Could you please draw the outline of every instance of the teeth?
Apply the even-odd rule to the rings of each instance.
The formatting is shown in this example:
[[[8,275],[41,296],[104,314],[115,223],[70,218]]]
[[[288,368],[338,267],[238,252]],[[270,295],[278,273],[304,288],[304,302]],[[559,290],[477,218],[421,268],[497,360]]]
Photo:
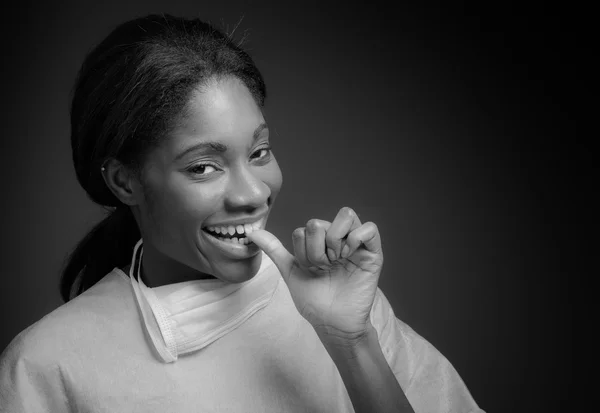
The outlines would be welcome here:
[[[251,233],[256,230],[261,229],[263,224],[263,220],[262,219],[258,221],[250,224],[246,224],[234,226],[206,227],[210,231],[219,234],[226,234],[233,235],[237,233],[241,235]]]
[[[223,238],[219,237],[219,239],[223,242],[237,244],[249,245],[251,242],[247,237],[243,237]]]

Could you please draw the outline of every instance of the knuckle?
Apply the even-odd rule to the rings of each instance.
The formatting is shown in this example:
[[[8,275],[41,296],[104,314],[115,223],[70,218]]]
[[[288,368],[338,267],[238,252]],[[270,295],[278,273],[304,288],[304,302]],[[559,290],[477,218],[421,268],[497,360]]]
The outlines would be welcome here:
[[[311,219],[307,222],[306,227],[306,229],[311,232],[315,232],[321,228],[323,227],[323,222],[317,219]]]
[[[311,219],[307,221],[306,225],[306,229],[308,230],[312,230],[316,229],[316,224],[315,219]]]
[[[355,215],[355,213],[353,209],[347,206],[342,208],[342,213],[346,214],[346,215],[351,217]]]
[[[370,221],[369,221],[364,224],[364,226],[370,231],[378,231],[378,227],[377,226],[374,222]]]

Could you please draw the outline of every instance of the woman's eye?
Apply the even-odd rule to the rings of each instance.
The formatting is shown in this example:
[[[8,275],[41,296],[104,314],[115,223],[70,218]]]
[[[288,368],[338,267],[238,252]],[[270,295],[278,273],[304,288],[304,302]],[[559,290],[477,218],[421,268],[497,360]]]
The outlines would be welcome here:
[[[217,169],[213,166],[208,164],[199,164],[189,169],[190,172],[197,175],[207,175],[213,171],[209,170],[212,168],[215,172],[216,170]]]
[[[269,147],[265,147],[258,150],[252,154],[251,158],[255,159],[258,158],[263,158],[269,155],[271,150],[271,148]],[[259,155],[264,154],[261,156]]]

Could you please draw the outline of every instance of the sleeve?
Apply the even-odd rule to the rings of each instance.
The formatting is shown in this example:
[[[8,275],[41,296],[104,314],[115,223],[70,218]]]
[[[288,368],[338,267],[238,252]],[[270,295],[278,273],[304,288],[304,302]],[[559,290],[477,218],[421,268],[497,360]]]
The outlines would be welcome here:
[[[378,288],[371,312],[371,323],[375,327],[383,353],[406,396],[416,413],[485,413],[477,405],[457,372],[446,358],[432,345],[419,335],[406,324],[396,318],[392,308],[382,291]]]
[[[70,412],[68,400],[65,394],[60,372],[59,366],[43,363],[43,357],[28,356],[25,350],[26,344],[22,333],[14,339],[0,356],[0,413],[7,413]]]

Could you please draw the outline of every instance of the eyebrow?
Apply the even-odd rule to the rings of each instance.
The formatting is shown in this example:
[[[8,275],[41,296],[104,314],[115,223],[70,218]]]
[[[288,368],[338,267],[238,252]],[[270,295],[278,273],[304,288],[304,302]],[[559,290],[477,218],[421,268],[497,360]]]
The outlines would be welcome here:
[[[219,142],[211,141],[207,141],[198,143],[187,148],[180,153],[175,157],[175,161],[179,160],[188,154],[192,152],[213,152],[222,153],[226,152],[229,148],[224,144]],[[266,129],[268,130],[267,124],[263,122],[254,130],[252,140],[254,142],[257,140],[261,132]]]

